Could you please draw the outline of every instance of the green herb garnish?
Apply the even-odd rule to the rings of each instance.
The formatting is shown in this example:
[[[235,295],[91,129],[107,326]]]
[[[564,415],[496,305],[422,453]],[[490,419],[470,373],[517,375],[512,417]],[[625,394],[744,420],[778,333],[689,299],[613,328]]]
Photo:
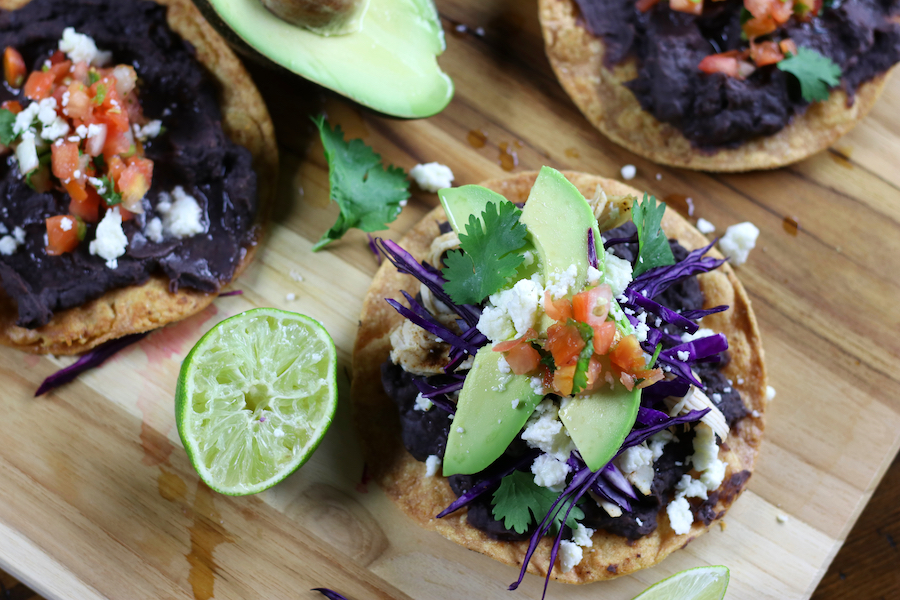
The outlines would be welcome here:
[[[383,167],[380,156],[361,140],[357,139],[346,141],[339,125],[332,129],[326,122],[322,116],[313,119],[319,130],[329,168],[330,197],[340,206],[340,213],[336,222],[313,247],[313,251],[317,251],[329,243],[340,238],[352,227],[368,232],[387,229],[387,224],[395,220],[402,208],[402,203],[409,198],[409,182],[403,170],[394,166]]]
[[[527,531],[532,522],[540,523],[551,508],[559,493],[535,484],[532,474],[519,471],[515,471],[502,479],[499,487],[493,496],[493,517],[504,522],[505,527],[521,534]],[[562,501],[551,518],[553,530],[557,530],[572,501]],[[577,521],[584,518],[584,513],[579,507],[573,506],[565,523],[573,529],[577,526]]]
[[[480,219],[474,214],[469,216],[465,234],[459,233],[460,246],[464,252],[456,251],[449,252],[443,274],[446,279],[445,289],[454,301],[461,304],[478,304],[488,296],[498,291],[507,284],[507,280],[515,275],[518,267],[524,260],[524,254],[517,252],[524,246],[527,229],[520,221],[521,211],[511,202],[491,203],[486,205]]]
[[[633,204],[632,219],[637,228],[639,244],[639,252],[632,276],[636,277],[654,267],[672,265],[675,261],[668,240],[661,228],[661,222],[666,206],[663,202],[657,202],[654,196],[649,197],[645,192],[643,202]]]
[[[121,194],[115,191],[115,186],[108,176],[103,176],[99,178],[101,185],[99,189],[95,188],[100,196],[105,202],[107,207],[111,207],[122,202]]]
[[[800,47],[795,55],[792,55],[777,63],[777,68],[794,76],[799,82],[803,99],[809,102],[822,101],[828,99],[830,92],[830,88],[839,85],[842,72],[840,66],[829,58],[812,49],[805,47]]]
[[[13,128],[16,119],[16,115],[7,109],[0,109],[0,141],[3,145],[8,146],[18,137],[14,132]]]

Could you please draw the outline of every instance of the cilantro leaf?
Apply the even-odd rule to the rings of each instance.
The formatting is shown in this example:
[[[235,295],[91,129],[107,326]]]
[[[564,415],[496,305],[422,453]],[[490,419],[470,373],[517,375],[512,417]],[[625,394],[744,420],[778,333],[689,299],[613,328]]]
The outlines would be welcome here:
[[[111,181],[108,176],[103,176],[99,178],[101,185],[95,188],[98,194],[105,202],[107,207],[111,207],[120,203],[122,200],[121,194],[115,191],[115,186]]]
[[[16,119],[16,115],[7,109],[0,109],[0,141],[3,145],[8,146],[14,141],[17,136],[13,131],[13,127]]]
[[[827,57],[812,49],[805,47],[800,47],[797,53],[777,63],[777,68],[796,77],[800,84],[802,98],[809,102],[826,100],[829,96],[831,87],[838,86],[842,72],[840,66]]]
[[[517,252],[524,246],[527,229],[520,221],[521,211],[511,202],[487,203],[480,220],[473,214],[466,225],[466,234],[459,233],[460,245],[464,252],[450,251],[443,274],[446,279],[445,289],[454,301],[461,304],[478,304],[486,297],[496,292],[506,284],[507,279],[514,276],[518,267],[524,260],[524,255]]]
[[[381,163],[381,157],[360,139],[346,141],[339,124],[333,129],[326,123],[324,116],[312,119],[318,127],[329,169],[330,197],[340,206],[340,213],[336,222],[313,247],[313,251],[318,251],[329,243],[340,238],[352,227],[368,232],[383,230],[399,215],[403,202],[409,198],[409,181],[402,169],[390,165],[386,170]]]
[[[504,526],[521,534],[528,530],[532,522],[540,524],[560,494],[536,485],[530,473],[515,471],[502,479],[500,486],[493,494],[493,518],[503,521]],[[552,531],[557,530],[571,503],[568,499],[559,504],[551,520],[553,524]],[[573,506],[565,523],[574,529],[577,525],[576,521],[584,519],[584,513],[579,507]]]
[[[673,265],[675,261],[668,241],[661,228],[661,222],[666,206],[664,202],[657,203],[654,196],[648,197],[645,192],[643,201],[634,204],[632,219],[637,228],[639,243],[639,254],[634,269],[633,276],[636,277],[650,269],[658,266]]]

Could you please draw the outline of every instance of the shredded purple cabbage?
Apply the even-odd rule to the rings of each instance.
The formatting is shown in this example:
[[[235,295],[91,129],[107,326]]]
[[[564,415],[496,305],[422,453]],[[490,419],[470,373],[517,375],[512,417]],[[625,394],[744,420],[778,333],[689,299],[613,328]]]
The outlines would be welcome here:
[[[82,373],[99,366],[109,358],[126,347],[144,338],[150,332],[142,332],[121,337],[100,345],[80,356],[76,362],[56,372],[45,379],[35,393],[35,397],[40,396],[75,379]]]
[[[715,241],[707,246],[690,252],[683,260],[671,265],[652,268],[635,278],[628,287],[648,298],[654,298],[666,290],[673,284],[690,276],[711,271],[717,268],[726,261],[704,256],[716,242]]]
[[[458,497],[455,501],[437,515],[437,518],[442,518],[469,504],[484,493],[499,484],[502,479],[516,470],[532,462],[540,454],[539,450],[534,449],[524,455],[518,460],[513,463],[504,470],[487,479],[481,481]]]
[[[434,405],[448,413],[454,415],[457,406],[447,398],[445,394],[461,389],[464,382],[464,377],[460,377],[460,381],[438,387],[429,384],[426,378],[414,377],[413,382],[417,387],[424,397],[429,399]]]
[[[587,232],[588,260],[590,266],[596,269],[599,269],[599,263],[593,231],[593,227],[589,227]]]
[[[335,591],[325,588],[314,588],[310,591],[315,591],[319,592],[323,595],[329,600],[349,600],[344,596]]]
[[[461,348],[472,354],[477,353],[478,347],[471,344],[448,329],[441,324],[423,307],[404,291],[404,295],[410,303],[410,308],[407,308],[397,301],[393,299],[385,299],[389,304],[400,314],[422,328],[440,338],[444,341],[453,346]]]
[[[626,243],[638,243],[639,241],[637,231],[632,236],[628,237],[620,238],[615,238],[604,241],[604,248],[607,249],[615,245]]]
[[[232,296],[241,295],[243,294],[243,290],[231,290],[233,291],[224,292],[219,294],[218,297],[228,297]]]
[[[651,425],[663,422],[669,419],[669,417],[666,413],[640,405],[637,417],[637,422],[643,425]]]
[[[367,233],[368,243],[369,248],[375,256],[378,265],[380,265],[383,261],[382,255],[379,249],[370,233]]]

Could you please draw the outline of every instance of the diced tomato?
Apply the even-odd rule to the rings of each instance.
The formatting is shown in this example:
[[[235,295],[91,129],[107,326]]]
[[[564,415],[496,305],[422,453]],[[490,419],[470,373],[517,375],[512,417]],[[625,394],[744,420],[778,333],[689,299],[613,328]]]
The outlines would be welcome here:
[[[55,65],[63,62],[67,60],[64,52],[60,50],[56,50],[49,59],[50,65]]]
[[[75,250],[79,243],[79,224],[77,220],[74,216],[57,216],[46,219],[47,235],[48,244],[46,249],[47,255],[56,256]]]
[[[572,394],[574,383],[574,374],[576,369],[576,365],[568,365],[570,366],[560,367],[553,373],[553,381],[552,388],[558,393],[563,396],[567,396]]]
[[[18,114],[23,110],[21,105],[18,101],[12,100],[8,100],[0,104],[0,108],[8,110],[14,114]]]
[[[614,321],[608,321],[594,327],[593,348],[595,354],[602,355],[608,354],[615,338],[616,332],[616,327]]]
[[[754,39],[757,37],[771,33],[776,30],[778,26],[774,19],[770,16],[766,16],[759,18],[753,18],[745,22],[742,26],[742,28],[748,39]]]
[[[553,300],[549,290],[545,292],[544,303],[544,308],[545,312],[550,318],[564,323],[569,319],[573,318],[572,302],[566,298],[561,298],[557,300]]]
[[[96,223],[99,219],[99,209],[102,199],[93,187],[87,186],[85,190],[87,194],[83,200],[77,200],[73,197],[69,205],[69,210],[70,214],[77,216],[89,223]]]
[[[638,389],[642,389],[662,380],[664,376],[662,369],[658,368],[644,371],[638,375],[643,379],[637,386]]]
[[[15,48],[9,46],[4,49],[3,60],[4,76],[8,85],[14,88],[20,88],[25,80],[25,76],[27,71],[24,61],[21,55]]]
[[[57,64],[53,64],[47,72],[53,75],[54,82],[59,82],[70,74],[70,69],[72,65],[72,61],[66,60]]]
[[[75,172],[80,167],[80,163],[78,149],[78,144],[73,142],[65,142],[61,144],[51,144],[51,162],[53,175],[62,180],[72,178]]]
[[[784,59],[784,56],[780,50],[778,44],[773,41],[765,41],[758,44],[751,40],[750,45],[750,50],[751,56],[756,65],[760,67],[777,63]]]
[[[621,382],[626,388],[628,391],[632,391],[634,387],[635,382],[635,378],[631,375],[622,371],[619,378]]]
[[[506,353],[505,358],[510,367],[510,370],[517,375],[522,375],[534,372],[540,365],[540,353],[528,343],[523,342],[512,348]]]
[[[115,77],[109,75],[103,77],[91,85],[89,92],[95,105],[103,108],[112,113],[124,112],[120,102],[120,97],[116,89],[117,82]]]
[[[782,53],[787,56],[797,54],[797,47],[794,41],[790,38],[786,38],[779,43],[779,47]]]
[[[29,76],[24,87],[24,93],[27,98],[37,101],[44,99],[50,96],[52,91],[54,80],[54,76],[51,72],[34,71]]]
[[[91,124],[88,129],[88,136],[85,145],[85,153],[93,157],[99,156],[102,153],[106,143],[108,128],[105,123],[99,123],[95,124]]]
[[[75,63],[72,73],[73,80],[80,82],[84,85],[87,86],[89,82],[89,63],[83,61]]]
[[[529,328],[524,335],[516,339],[497,343],[493,346],[492,350],[496,352],[506,352],[521,343],[537,338],[537,334],[533,328]]]
[[[71,118],[85,120],[90,118],[92,114],[93,108],[86,86],[79,81],[75,81],[69,85],[67,90],[69,94],[68,100],[64,108],[65,114]]]
[[[125,158],[125,164],[128,166],[133,166],[143,173],[149,185],[152,183],[153,168],[154,164],[152,160],[135,156]]]
[[[672,10],[695,15],[699,15],[702,14],[703,8],[703,1],[701,0],[693,1],[695,0],[670,0],[669,4]]]
[[[798,0],[794,2],[793,7],[796,18],[801,21],[806,22],[810,21],[813,17],[819,14],[823,5],[823,0]]]
[[[659,0],[637,0],[636,4],[636,8],[641,12],[645,12],[657,4],[658,4]]]
[[[125,170],[126,166],[122,158],[118,156],[113,156],[107,160],[107,171],[111,181],[118,181],[121,173]]]
[[[573,313],[576,320],[593,326],[602,324],[606,320],[609,310],[610,302],[612,298],[612,293],[609,285],[604,284],[592,289],[583,291],[575,295],[572,300]]]
[[[778,25],[783,25],[793,16],[794,10],[794,4],[793,0],[772,0],[770,6],[770,11],[769,13]]]
[[[562,367],[574,364],[577,360],[580,353],[586,344],[576,326],[562,323],[556,323],[549,327],[547,333],[548,338],[544,348],[552,354],[555,363],[557,367]]]
[[[601,381],[600,377],[602,374],[602,364],[596,355],[593,355],[590,359],[586,375],[587,383],[585,391],[592,391],[595,387]]]
[[[140,167],[133,165],[125,168],[117,180],[117,187],[121,193],[123,206],[128,209],[134,212],[140,212],[141,201],[146,194],[150,187],[150,183]]]
[[[714,54],[705,57],[701,62],[698,67],[702,72],[710,74],[717,73],[722,73],[728,76],[734,77],[738,77],[739,73],[739,68],[738,59],[733,56],[722,54]]]
[[[84,202],[88,197],[87,191],[84,182],[73,178],[67,183],[63,182],[63,186],[74,202]]]
[[[629,335],[622,338],[610,352],[610,357],[611,363],[626,373],[633,374],[647,369],[643,351],[639,343],[634,335]]]

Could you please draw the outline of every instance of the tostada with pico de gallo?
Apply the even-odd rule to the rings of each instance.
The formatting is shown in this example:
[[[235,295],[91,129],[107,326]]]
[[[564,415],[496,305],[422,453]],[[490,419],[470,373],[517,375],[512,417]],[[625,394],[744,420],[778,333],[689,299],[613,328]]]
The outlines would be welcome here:
[[[716,172],[774,168],[798,161],[829,146],[861,120],[873,106],[894,66],[900,61],[900,2],[893,0],[539,0],[539,11],[548,58],[561,84],[590,122],[613,141],[658,163]]]
[[[766,375],[759,333],[746,293],[729,266],[694,228],[671,210],[622,183],[580,173],[561,173],[546,167],[540,171],[439,192],[442,203],[399,242],[381,241],[386,258],[366,297],[353,356],[353,407],[372,476],[412,520],[462,545],[522,569],[517,585],[527,571],[568,583],[585,583],[624,575],[655,564],[708,529],[740,495],[752,471],[764,428]]]
[[[259,93],[233,53],[187,1],[35,0],[31,2],[0,1],[0,31],[5,83],[0,93],[0,138],[6,158],[0,178],[0,342],[32,352],[77,353],[114,338],[159,327],[200,311],[251,261],[274,188],[277,154],[271,121]]]

